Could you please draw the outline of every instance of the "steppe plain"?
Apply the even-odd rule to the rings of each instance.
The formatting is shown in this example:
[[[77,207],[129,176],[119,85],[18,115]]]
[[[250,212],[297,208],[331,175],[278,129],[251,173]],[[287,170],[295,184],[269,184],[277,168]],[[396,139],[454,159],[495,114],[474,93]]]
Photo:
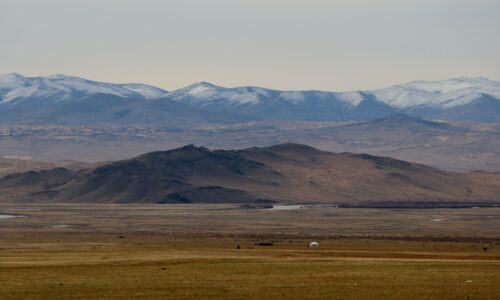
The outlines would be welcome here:
[[[291,210],[249,209],[238,205],[194,204],[187,205],[1,204],[0,215],[18,216],[0,220],[0,288],[3,299],[302,299],[498,299],[500,295],[500,208],[434,209],[380,209],[313,207]],[[311,241],[320,242],[320,248],[307,248]]]

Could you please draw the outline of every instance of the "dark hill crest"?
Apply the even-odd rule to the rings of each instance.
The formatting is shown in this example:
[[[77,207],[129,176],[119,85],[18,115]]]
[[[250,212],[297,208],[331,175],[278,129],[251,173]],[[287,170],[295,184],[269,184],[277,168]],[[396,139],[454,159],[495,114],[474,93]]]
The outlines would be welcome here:
[[[242,150],[212,150],[191,145],[172,150],[148,153],[132,159],[114,162],[86,170],[72,171],[63,168],[9,175],[0,180],[0,201],[87,202],[114,203],[249,203],[267,201],[294,203],[354,204],[379,202],[390,203],[464,202],[483,203],[500,202],[500,174],[482,172],[464,173],[452,173],[421,165],[390,158],[361,154],[324,152],[305,145],[288,143],[261,148],[250,148]]]

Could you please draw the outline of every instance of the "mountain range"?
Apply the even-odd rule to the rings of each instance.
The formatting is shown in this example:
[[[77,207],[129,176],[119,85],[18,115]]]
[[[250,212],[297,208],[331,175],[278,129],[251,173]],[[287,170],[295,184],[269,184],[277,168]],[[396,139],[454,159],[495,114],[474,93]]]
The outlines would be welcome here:
[[[27,77],[17,74],[0,75],[0,124],[49,124],[72,125],[117,125],[121,126],[142,125],[178,127],[208,124],[222,124],[240,122],[251,118],[233,113],[221,112],[207,112],[179,102],[159,98],[167,94],[164,90],[151,86],[139,84],[113,84],[97,82],[75,77],[60,75],[54,75],[46,77]]]
[[[203,124],[229,124],[255,120],[308,121],[328,121],[371,120],[401,113],[425,118],[446,120],[484,122],[500,122],[500,82],[480,77],[476,78],[454,78],[442,81],[418,81],[377,90],[345,92],[301,91],[281,91],[256,87],[223,88],[206,82],[197,83],[171,92],[153,86],[141,84],[117,84],[103,83],[65,75],[55,75],[44,77],[27,77],[15,73],[0,76],[0,123],[7,124],[31,123],[48,124],[109,125],[156,125],[176,127],[187,127]]]
[[[459,173],[448,172],[422,165],[389,158],[361,154],[324,152],[308,146],[288,143],[261,148],[254,147],[240,150],[210,150],[202,147],[188,146],[172,150],[148,153],[131,159],[102,164],[98,166],[79,170],[60,168],[12,174],[0,179],[0,202],[90,202],[113,203],[286,203],[318,203],[334,205],[392,205],[422,205],[440,203],[474,203],[471,205],[498,205],[500,189],[500,174],[481,172]]]

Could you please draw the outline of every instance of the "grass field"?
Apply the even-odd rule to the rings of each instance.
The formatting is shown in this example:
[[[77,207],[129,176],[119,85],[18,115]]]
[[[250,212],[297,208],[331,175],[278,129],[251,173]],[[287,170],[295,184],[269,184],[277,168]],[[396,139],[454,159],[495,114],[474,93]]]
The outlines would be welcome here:
[[[500,299],[500,255],[499,238],[495,237],[496,219],[490,218],[489,224],[486,215],[498,217],[498,209],[457,210],[445,212],[441,210],[426,210],[405,212],[414,216],[401,224],[405,229],[427,216],[446,216],[441,219],[462,220],[462,228],[454,224],[460,236],[448,234],[446,221],[433,222],[444,228],[421,228],[419,233],[411,231],[404,237],[400,228],[388,230],[382,235],[360,235],[365,225],[380,229],[384,223],[391,224],[390,214],[400,220],[401,211],[357,210],[340,210],[356,222],[349,231],[335,222],[327,223],[319,216],[335,212],[304,211],[292,222],[295,212],[263,212],[234,210],[225,206],[136,207],[134,218],[128,206],[56,206],[0,207],[0,213],[21,213],[31,216],[27,218],[0,220],[0,299],[476,299]],[[479,221],[475,217],[492,226],[488,237],[482,237],[483,232],[466,227]],[[310,249],[305,246],[313,239],[320,241],[320,248]],[[371,216],[378,212],[384,214],[386,220],[373,221]],[[220,215],[210,227],[210,216]],[[260,242],[272,243],[274,246],[258,246]],[[175,227],[166,230],[164,225],[173,223]]]

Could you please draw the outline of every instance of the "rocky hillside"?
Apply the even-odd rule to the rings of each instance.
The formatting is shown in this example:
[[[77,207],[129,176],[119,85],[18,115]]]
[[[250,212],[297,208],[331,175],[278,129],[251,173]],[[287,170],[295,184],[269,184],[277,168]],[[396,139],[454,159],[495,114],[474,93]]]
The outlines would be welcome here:
[[[293,144],[281,144],[276,146],[238,150],[210,150],[200,147],[188,146],[174,150],[149,153],[129,160],[125,160],[77,171],[62,168],[13,174],[0,179],[0,201],[8,202],[17,201],[127,203],[244,203],[267,202],[341,204],[354,205],[372,203],[415,203],[464,202],[485,203],[500,202],[500,174],[479,172],[467,173],[452,173],[421,165],[394,159],[360,154],[323,152],[305,145]]]

